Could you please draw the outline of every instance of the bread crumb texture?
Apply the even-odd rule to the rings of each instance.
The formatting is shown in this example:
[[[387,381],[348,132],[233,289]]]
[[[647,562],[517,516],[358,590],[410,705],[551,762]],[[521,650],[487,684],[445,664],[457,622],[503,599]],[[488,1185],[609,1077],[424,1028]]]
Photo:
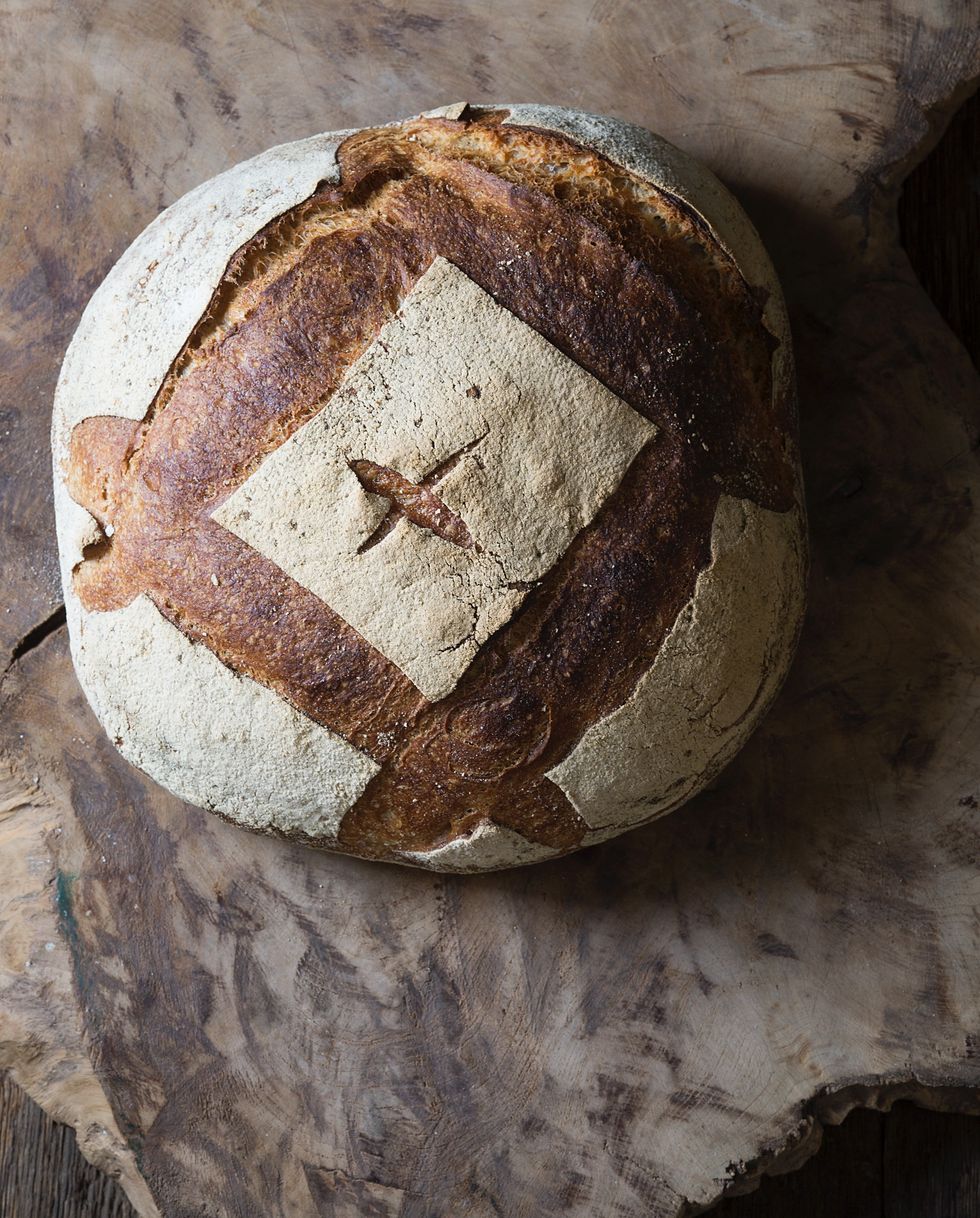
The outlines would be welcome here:
[[[653,135],[617,121],[548,107],[459,105],[387,127],[324,135],[272,150],[202,185],[152,222],[94,295],[67,353],[57,391],[52,435],[60,551],[73,656],[84,690],[117,748],[174,793],[245,826],[360,855],[449,871],[483,871],[551,858],[661,815],[697,792],[738,749],[776,693],[790,662],[802,612],[806,557],[789,338],[781,296],[766,255],[744,214],[708,171]]]

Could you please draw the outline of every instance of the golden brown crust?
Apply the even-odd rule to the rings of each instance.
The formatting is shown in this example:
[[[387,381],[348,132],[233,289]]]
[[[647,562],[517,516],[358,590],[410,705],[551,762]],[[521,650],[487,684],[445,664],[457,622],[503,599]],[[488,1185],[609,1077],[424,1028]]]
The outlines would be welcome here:
[[[341,828],[342,846],[372,857],[432,848],[487,818],[560,850],[574,847],[586,826],[544,773],[568,753],[589,725],[621,705],[651,661],[708,559],[711,522],[720,493],[738,495],[779,511],[791,507],[793,474],[782,447],[790,426],[785,403],[772,400],[769,370],[772,341],[761,322],[762,304],[690,210],[561,136],[477,122],[428,119],[352,136],[340,149],[341,183],[295,209],[238,252],[215,299],[142,424],[90,418],[72,436],[71,491],[114,534],[89,551],[74,578],[87,609],[117,608],[144,590],[179,629],[370,754],[383,766]],[[209,517],[265,456],[317,412],[435,256],[442,255],[659,427],[658,437],[638,455],[615,495],[443,700],[430,705],[400,671],[317,598]],[[432,485],[394,484],[392,471],[369,470],[365,453],[362,474],[401,511],[458,544],[467,544],[466,521],[451,520]]]

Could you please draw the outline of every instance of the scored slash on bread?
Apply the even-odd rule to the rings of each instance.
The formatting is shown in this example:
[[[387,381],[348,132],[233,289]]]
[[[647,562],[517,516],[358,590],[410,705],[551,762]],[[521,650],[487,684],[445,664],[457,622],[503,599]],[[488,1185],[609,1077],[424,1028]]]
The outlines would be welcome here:
[[[487,436],[485,432],[439,463],[416,484],[394,471],[363,459],[348,462],[366,491],[390,500],[391,507],[375,530],[357,549],[362,553],[382,541],[403,518],[464,549],[471,548],[476,544],[463,520],[434,494],[434,489],[456,466],[462,458]]]

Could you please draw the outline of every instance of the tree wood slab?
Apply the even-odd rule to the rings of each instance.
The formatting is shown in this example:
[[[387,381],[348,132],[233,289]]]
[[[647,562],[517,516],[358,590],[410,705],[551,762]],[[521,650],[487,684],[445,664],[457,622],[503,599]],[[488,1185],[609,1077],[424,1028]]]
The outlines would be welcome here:
[[[130,4],[86,0],[65,10],[24,3],[3,15],[0,432],[3,609],[0,615],[0,1064],[79,1135],[84,1153],[120,1177],[141,1215],[260,1218],[327,1214],[409,1218],[677,1215],[813,1150],[822,1122],[900,1097],[980,1111],[980,526],[973,512],[980,430],[977,375],[915,281],[896,240],[895,193],[980,71],[980,8],[975,4],[721,2],[643,6],[618,0],[423,4]],[[205,177],[273,143],[459,100],[535,99],[610,113],[651,127],[706,160],[734,189],[759,225],[785,283],[796,334],[813,552],[809,619],[790,683],[760,732],[712,790],[666,820],[565,861],[480,878],[441,877],[326,855],[255,837],[181,804],[130,769],[101,734],[74,680],[59,619],[46,449],[51,393],[63,350],[88,295],[116,256],[159,209]]]

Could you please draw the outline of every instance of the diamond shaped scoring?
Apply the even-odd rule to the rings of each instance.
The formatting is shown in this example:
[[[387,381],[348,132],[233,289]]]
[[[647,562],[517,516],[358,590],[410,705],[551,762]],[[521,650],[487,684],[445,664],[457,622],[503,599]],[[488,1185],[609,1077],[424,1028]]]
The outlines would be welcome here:
[[[214,514],[214,518],[320,598],[401,669],[431,701],[449,694],[486,639],[512,616],[533,583],[545,575],[614,490],[639,449],[657,433],[655,427],[446,260],[437,257],[319,413],[269,456]],[[388,499],[366,492],[351,464],[368,462],[391,469],[416,484],[458,454],[435,490],[442,504],[461,519],[474,544],[464,547],[402,517],[378,543],[361,550],[391,508]]]

